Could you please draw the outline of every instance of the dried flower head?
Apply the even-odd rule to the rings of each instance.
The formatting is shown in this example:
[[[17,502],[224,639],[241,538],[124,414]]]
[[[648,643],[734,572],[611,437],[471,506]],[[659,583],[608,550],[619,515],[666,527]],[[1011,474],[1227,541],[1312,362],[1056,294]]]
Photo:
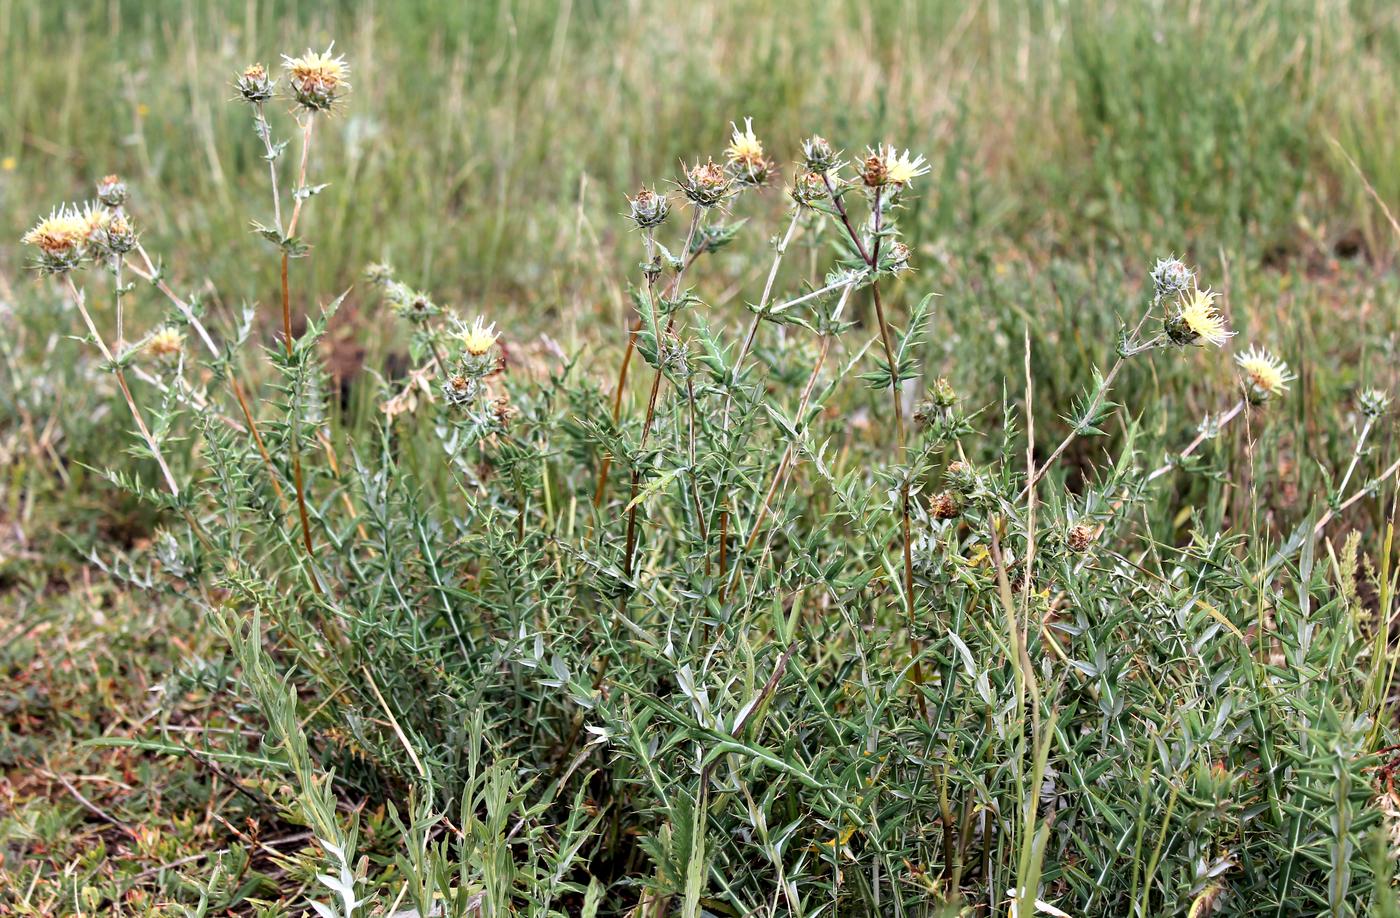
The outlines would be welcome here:
[[[308,51],[300,57],[293,58],[284,55],[284,70],[294,98],[305,110],[313,112],[329,111],[351,86],[348,81],[349,67],[342,56],[332,55],[333,44],[324,52]]]
[[[1182,296],[1175,311],[1167,316],[1163,328],[1171,341],[1180,346],[1203,344],[1222,346],[1233,333],[1227,329],[1223,318],[1216,309],[1214,301],[1218,295],[1208,290],[1193,289],[1190,294]]]
[[[911,250],[904,242],[893,242],[881,256],[882,268],[897,275],[909,270],[910,264]]]
[[[442,388],[444,399],[450,406],[461,407],[472,403],[480,392],[481,384],[477,378],[459,373],[449,375],[444,382]]]
[[[1236,356],[1235,361],[1240,368],[1246,395],[1252,404],[1261,404],[1273,397],[1281,395],[1287,390],[1289,382],[1295,378],[1284,361],[1264,349],[1253,347]]]
[[[97,181],[96,192],[98,200],[104,205],[113,209],[120,208],[126,203],[128,195],[127,185],[116,175],[108,175]]]
[[[704,164],[698,164],[688,169],[683,168],[682,179],[677,184],[686,197],[698,207],[712,207],[720,204],[733,193],[733,183],[726,171],[710,159]]]
[[[663,194],[657,194],[654,190],[642,187],[634,197],[628,198],[631,218],[639,228],[646,230],[660,226],[668,217],[670,209],[669,199]]]
[[[823,200],[828,196],[826,183],[822,175],[814,171],[805,170],[797,173],[788,192],[792,200],[798,205],[804,207],[810,207]]]
[[[1174,255],[1156,262],[1150,274],[1154,289],[1155,296],[1159,299],[1180,294],[1192,287],[1195,281],[1195,272]]]
[[[862,179],[868,187],[878,187],[886,185],[904,186],[910,184],[914,178],[927,174],[930,170],[923,156],[912,156],[908,150],[900,152],[894,146],[886,144],[870,151],[862,167]]]
[[[265,103],[274,97],[274,85],[264,65],[260,63],[255,63],[245,68],[235,81],[235,88],[243,100],[254,105]]]
[[[1095,539],[1095,527],[1086,523],[1081,522],[1073,525],[1066,534],[1066,544],[1071,551],[1082,552],[1088,549]]]
[[[511,404],[508,396],[501,395],[491,400],[490,408],[493,419],[500,429],[507,429],[517,414],[517,410]]]
[[[933,496],[930,500],[929,512],[932,517],[937,520],[946,520],[956,518],[961,513],[961,506],[958,497],[951,491],[945,490]]]
[[[808,171],[815,173],[819,176],[836,168],[840,165],[840,153],[834,150],[826,139],[818,135],[814,135],[802,142],[803,163]]]
[[[742,131],[734,124],[730,124],[733,130],[730,144],[725,151],[727,163],[736,181],[743,185],[756,186],[765,184],[774,170],[773,164],[766,158],[763,146],[752,130],[752,118],[745,118],[745,126]]]
[[[184,346],[185,336],[179,329],[167,325],[153,334],[147,341],[145,347],[146,351],[154,357],[161,360],[171,360],[180,354]]]
[[[22,243],[38,249],[37,269],[45,273],[62,273],[79,267],[85,254],[90,222],[76,206],[63,205],[54,210],[23,235],[21,239]]]
[[[1375,420],[1386,414],[1390,407],[1391,401],[1390,396],[1384,390],[1376,389],[1369,389],[1360,393],[1358,400],[1358,406],[1364,416]]]

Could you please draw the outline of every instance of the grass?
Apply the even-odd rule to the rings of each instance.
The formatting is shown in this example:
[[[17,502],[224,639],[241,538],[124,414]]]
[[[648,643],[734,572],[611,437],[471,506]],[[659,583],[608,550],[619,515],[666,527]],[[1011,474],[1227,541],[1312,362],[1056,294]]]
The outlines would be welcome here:
[[[0,343],[0,515],[0,708],[0,902],[20,914],[294,912],[340,899],[339,913],[441,902],[449,914],[1002,914],[1019,887],[1073,914],[1394,914],[1393,814],[1383,790],[1393,724],[1394,475],[1338,508],[1400,455],[1392,416],[1379,419],[1359,446],[1362,390],[1396,391],[1396,134],[1386,73],[1400,42],[1398,15],[1387,4],[1262,0],[1234,6],[819,1],[797,15],[756,0],[671,7],[543,0],[490,4],[31,4],[0,1],[0,303],[10,331]],[[762,322],[749,361],[735,356],[772,270],[773,302],[821,285],[834,263],[863,264],[835,216],[805,218],[784,258],[772,257],[789,219],[780,187],[745,193],[709,222],[734,238],[701,250],[672,295],[623,198],[721,150],[747,116],[786,171],[813,130],[855,155],[886,139],[927,156],[933,168],[888,215],[917,268],[851,294],[838,322],[828,299]],[[18,238],[54,202],[81,199],[110,171],[125,177],[142,242],[232,355],[231,364],[134,365],[203,393],[215,409],[193,412],[140,380],[135,388],[188,500],[164,498],[115,385],[80,332],[62,285],[29,272]],[[283,352],[276,256],[248,225],[272,220],[265,161],[231,81],[246,64],[335,41],[354,69],[344,109],[319,121],[303,224],[311,255],[291,261],[295,349]],[[1229,354],[1191,348],[1134,355],[1092,405],[1120,330],[1149,307],[1153,259],[1181,253],[1220,294],[1238,352],[1259,343],[1298,372],[1287,395],[1246,411],[1155,485],[1142,478],[1240,397]],[[384,402],[459,348],[441,316],[408,321],[402,296],[362,277],[379,260],[447,308],[501,327],[507,372],[482,384],[513,406],[508,427],[475,390],[456,413],[440,397],[389,419]],[[153,287],[138,282],[125,305],[132,328],[181,320]],[[244,379],[269,455],[216,417],[243,418],[223,379]],[[288,193],[299,147],[283,100],[270,104]],[[100,325],[110,329],[112,282],[94,268],[81,275]],[[615,425],[611,398],[634,314],[643,327]],[[657,240],[680,254],[692,210],[675,205]],[[943,377],[958,395],[907,418]],[[1086,556],[1064,541],[1081,521],[1096,531]],[[957,498],[953,522],[928,518],[937,493]],[[908,380],[908,402],[890,402],[890,363]],[[297,520],[294,471],[304,466],[308,517]],[[864,194],[849,193],[855,231],[864,234]],[[592,509],[603,455],[616,467]],[[245,303],[254,307],[248,343],[236,335]],[[1035,501],[1017,495],[1042,463]],[[663,331],[674,314],[686,360]]]

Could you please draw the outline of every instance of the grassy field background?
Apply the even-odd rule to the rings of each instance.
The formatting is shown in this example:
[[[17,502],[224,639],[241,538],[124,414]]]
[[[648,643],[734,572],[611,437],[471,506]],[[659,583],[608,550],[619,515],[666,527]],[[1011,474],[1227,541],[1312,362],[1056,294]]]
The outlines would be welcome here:
[[[367,262],[386,261],[446,303],[491,314],[520,341],[545,331],[604,385],[620,351],[628,301],[619,280],[639,257],[623,195],[676,176],[679,162],[720,154],[731,122],[749,117],[780,161],[797,157],[800,138],[816,131],[854,152],[884,140],[924,153],[935,168],[903,219],[920,271],[902,282],[904,301],[933,289],[942,294],[924,360],[996,416],[1008,379],[1020,380],[1023,331],[1033,333],[1038,438],[1046,450],[1063,436],[1062,411],[1109,359],[1118,318],[1139,310],[1151,260],[1174,252],[1190,258],[1219,290],[1239,341],[1275,348],[1300,374],[1249,480],[1190,481],[1146,525],[1168,542],[1206,505],[1234,521],[1257,509],[1260,531],[1282,536],[1318,505],[1326,469],[1346,463],[1361,387],[1397,389],[1400,280],[1393,269],[1400,233],[1387,212],[1400,212],[1400,8],[1380,0],[1249,0],[1243,3],[814,1],[810,3],[541,0],[201,3],[160,0],[59,3],[0,0],[0,457],[0,902],[20,915],[162,908],[178,900],[295,896],[275,857],[291,857],[303,836],[266,818],[268,788],[230,774],[247,764],[86,741],[150,737],[152,727],[257,731],[258,720],[223,694],[232,666],[219,638],[189,610],[119,589],[92,560],[110,546],[141,548],[152,537],[153,516],[86,468],[125,462],[111,435],[122,410],[59,311],[57,288],[27,271],[17,238],[51,203],[85,198],[100,175],[123,175],[147,249],[170,254],[174,285],[200,296],[215,316],[276,299],[276,278],[247,224],[266,204],[265,169],[231,80],[247,63],[334,42],[352,63],[353,94],[325,132],[316,170],[330,183],[306,218],[315,249],[300,272],[322,301],[351,289],[327,354],[348,406],[332,422],[343,436],[370,429],[378,404],[365,379],[400,370],[407,343],[358,281]],[[1141,448],[1152,457],[1189,438],[1231,379],[1227,364],[1131,366],[1121,387],[1154,406]],[[719,253],[704,286],[716,305],[738,307],[767,265]],[[1372,542],[1387,503],[1362,502],[1347,516]],[[745,212],[755,239],[780,231],[779,206]],[[1400,449],[1391,425],[1376,432],[1375,456],[1394,457]],[[1070,467],[1070,479],[1106,448],[1094,441]],[[156,314],[161,305],[143,289],[134,308]],[[369,835],[387,816],[365,813]],[[852,416],[877,402],[858,394]]]

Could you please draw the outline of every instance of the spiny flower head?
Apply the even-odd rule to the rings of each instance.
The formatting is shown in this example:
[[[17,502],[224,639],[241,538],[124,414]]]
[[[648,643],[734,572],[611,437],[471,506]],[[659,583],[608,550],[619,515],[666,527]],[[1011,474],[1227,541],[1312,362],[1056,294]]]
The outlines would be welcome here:
[[[907,149],[901,153],[893,145],[883,144],[868,153],[862,171],[862,179],[868,187],[880,187],[886,185],[907,186],[915,178],[927,174],[930,170],[923,156],[912,156]]]
[[[1253,347],[1236,356],[1235,361],[1241,370],[1247,397],[1254,404],[1261,404],[1273,397],[1281,395],[1288,389],[1288,383],[1295,378],[1284,361],[1262,348]]]
[[[825,180],[820,173],[810,170],[802,170],[794,178],[792,186],[789,190],[789,195],[795,203],[802,207],[810,207],[829,196]]]
[[[137,240],[136,233],[128,217],[120,211],[107,209],[103,206],[88,204],[83,215],[87,227],[86,244],[92,250],[98,253],[109,255],[123,255],[135,248]]]
[[[1183,295],[1174,314],[1168,316],[1165,323],[1165,330],[1170,340],[1177,345],[1206,344],[1221,346],[1234,334],[1227,329],[1224,318],[1217,311],[1214,301],[1218,295],[1208,290],[1193,289],[1189,295]]]
[[[732,180],[725,170],[711,160],[688,168],[683,167],[682,178],[677,184],[686,197],[698,207],[711,207],[721,204],[733,191]]]
[[[365,267],[363,275],[367,282],[376,286],[387,287],[394,279],[394,271],[391,265],[383,263],[371,263]]]
[[[495,331],[494,323],[487,325],[481,317],[477,317],[471,326],[467,327],[461,336],[463,347],[470,356],[481,356],[489,352],[499,338],[499,333]]]
[[[406,318],[413,322],[421,323],[438,314],[441,310],[425,292],[408,289],[399,283],[394,286],[403,288],[403,292],[398,296],[394,297],[393,302]]]
[[[1379,389],[1368,389],[1359,394],[1358,404],[1361,411],[1367,418],[1376,419],[1386,414],[1389,409],[1391,402],[1389,395],[1384,391]]]
[[[1167,258],[1157,260],[1150,274],[1156,297],[1160,299],[1182,293],[1195,283],[1195,272],[1174,255]]]
[[[834,150],[829,142],[817,134],[802,142],[803,163],[810,172],[815,173],[819,176],[836,168],[840,165],[840,153]]]
[[[1079,522],[1070,527],[1066,534],[1066,544],[1071,551],[1080,552],[1086,551],[1095,539],[1095,528],[1087,523]]]
[[[84,254],[89,231],[89,222],[76,206],[63,205],[51,212],[49,216],[40,220],[21,237],[22,243],[37,248],[40,253],[36,267],[44,273],[59,273],[74,269],[80,265]]]
[[[934,520],[948,520],[957,517],[961,511],[961,506],[957,496],[951,491],[945,490],[933,496],[930,500],[929,512]]]
[[[646,230],[655,228],[665,222],[669,214],[670,206],[668,198],[663,194],[657,194],[654,190],[642,187],[635,196],[628,198],[631,218],[639,228]]]
[[[241,98],[250,104],[258,105],[267,102],[273,98],[275,90],[273,82],[263,64],[259,63],[254,63],[245,68],[235,81],[235,87]]]
[[[127,186],[116,174],[106,176],[97,181],[96,191],[98,199],[103,205],[113,209],[120,208],[125,204],[128,195]]]
[[[182,351],[185,339],[183,333],[178,329],[167,325],[153,334],[146,343],[145,348],[150,354],[158,359],[167,360],[174,358]]]
[[[731,141],[725,152],[728,164],[736,180],[741,184],[755,186],[764,184],[770,176],[774,167],[765,156],[764,147],[753,131],[751,118],[745,118],[745,127],[742,131],[732,122],[732,136]]]
[[[304,55],[295,58],[284,55],[284,70],[295,100],[306,110],[314,112],[330,110],[351,86],[348,81],[349,67],[342,56],[332,55],[333,44],[324,52],[315,52],[308,49]]]
[[[481,390],[481,384],[477,378],[460,373],[449,374],[442,386],[442,391],[446,402],[450,405],[456,407],[466,406],[475,401]]]

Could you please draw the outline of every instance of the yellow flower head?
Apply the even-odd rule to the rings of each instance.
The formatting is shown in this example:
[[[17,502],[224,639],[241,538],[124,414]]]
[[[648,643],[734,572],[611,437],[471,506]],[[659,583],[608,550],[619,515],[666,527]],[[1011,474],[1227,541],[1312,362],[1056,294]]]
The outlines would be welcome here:
[[[884,144],[871,151],[867,158],[863,172],[863,178],[866,184],[872,187],[889,184],[903,186],[910,184],[914,178],[927,174],[930,170],[923,156],[913,156],[907,149],[901,153],[894,145]]]
[[[350,87],[348,80],[349,67],[342,56],[332,54],[333,44],[324,52],[316,52],[309,50],[302,56],[293,58],[284,55],[284,70],[296,101],[309,111],[327,111],[339,100]]]
[[[1222,346],[1233,333],[1227,329],[1224,318],[1217,311],[1214,300],[1219,295],[1207,290],[1193,289],[1191,293],[1182,298],[1177,315],[1168,325],[1168,333],[1174,342],[1182,345],[1200,343]]]
[[[471,357],[481,357],[488,353],[496,343],[500,333],[495,331],[494,323],[487,325],[481,317],[477,317],[471,326],[462,333],[461,339],[465,350]]]
[[[728,160],[731,164],[740,164],[747,165],[757,162],[762,162],[764,158],[764,147],[752,130],[752,118],[746,118],[743,132],[734,124],[730,124],[733,129],[731,141],[725,152]]]
[[[745,128],[741,131],[736,125],[731,124],[733,129],[731,142],[725,152],[727,161],[734,176],[742,184],[755,186],[765,184],[773,170],[773,164],[766,159],[763,145],[756,136],[753,131],[751,118],[745,118]]]
[[[172,358],[180,353],[184,344],[184,334],[176,328],[167,326],[161,329],[151,336],[146,345],[146,349],[152,356],[162,359]]]
[[[1288,383],[1295,378],[1285,362],[1264,349],[1252,347],[1250,349],[1236,356],[1235,360],[1240,368],[1246,391],[1251,400],[1257,404],[1284,393],[1288,388]]]
[[[62,205],[24,234],[21,241],[26,245],[35,246],[46,256],[78,256],[89,232],[88,219],[74,206]]]
[[[84,208],[82,216],[85,226],[85,241],[90,244],[96,243],[112,224],[113,220],[113,213],[104,207],[88,203]]]

